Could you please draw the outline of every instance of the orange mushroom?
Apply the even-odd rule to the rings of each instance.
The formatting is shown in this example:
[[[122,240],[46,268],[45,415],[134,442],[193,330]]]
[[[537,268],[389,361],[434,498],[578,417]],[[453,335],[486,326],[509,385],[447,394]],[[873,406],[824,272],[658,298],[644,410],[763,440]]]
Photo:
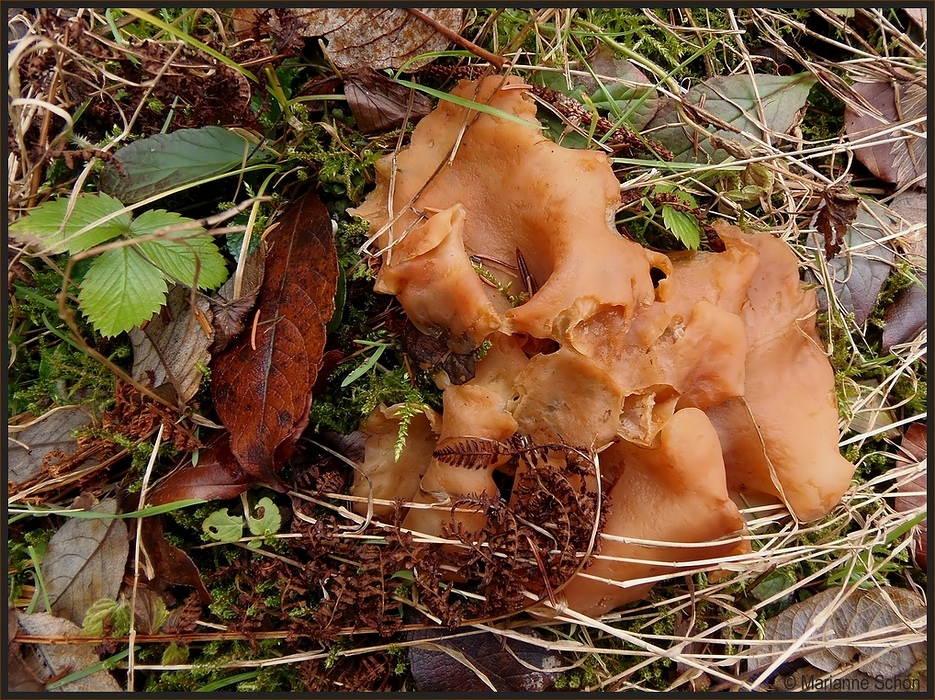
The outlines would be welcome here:
[[[375,289],[396,295],[413,323],[463,353],[487,341],[492,345],[470,381],[455,386],[439,373],[444,402],[437,442],[476,438],[502,442],[517,434],[533,444],[565,443],[599,454],[603,488],[611,494],[599,554],[563,590],[568,606],[596,615],[644,595],[654,581],[701,561],[712,569],[717,558],[746,551],[743,519],[734,501],[753,494],[782,500],[797,519],[816,519],[831,510],[849,485],[853,467],[838,454],[833,372],[817,340],[814,294],[802,289],[794,256],[786,244],[765,234],[747,235],[736,227],[718,226],[726,252],[660,254],[618,235],[612,221],[620,201],[617,181],[604,154],[560,147],[540,135],[534,105],[517,79],[494,76],[478,82],[462,81],[452,94],[493,108],[472,109],[445,100],[415,128],[410,147],[377,163],[378,186],[355,213],[366,219],[383,258]],[[482,509],[454,511],[454,503],[499,497],[493,474],[505,461],[488,461],[473,470],[426,455],[426,442],[435,438],[422,431],[400,461],[420,478],[371,479],[374,495],[419,503],[406,515],[405,526],[436,535],[457,524],[463,533],[479,532],[486,525]],[[372,488],[361,480],[354,485],[357,496]],[[544,460],[542,468],[560,468],[559,461]],[[373,438],[374,450],[389,441]]]

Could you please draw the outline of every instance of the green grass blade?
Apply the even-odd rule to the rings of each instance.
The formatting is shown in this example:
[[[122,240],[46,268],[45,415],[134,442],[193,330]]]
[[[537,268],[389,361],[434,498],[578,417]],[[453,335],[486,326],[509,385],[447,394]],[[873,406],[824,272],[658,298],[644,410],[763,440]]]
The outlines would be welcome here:
[[[396,82],[402,85],[425,93],[438,99],[444,100],[468,109],[474,110],[532,128],[542,128],[538,124],[528,121],[517,116],[491,106],[476,102],[417,84],[407,80],[397,78]]]

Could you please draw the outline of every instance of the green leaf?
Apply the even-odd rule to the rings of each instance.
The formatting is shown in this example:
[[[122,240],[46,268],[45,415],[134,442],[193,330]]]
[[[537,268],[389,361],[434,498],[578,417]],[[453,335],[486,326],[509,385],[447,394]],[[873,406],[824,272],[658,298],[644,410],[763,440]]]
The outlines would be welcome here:
[[[87,610],[83,619],[82,628],[85,634],[94,637],[99,637],[104,635],[104,623],[120,608],[120,604],[115,600],[108,598],[102,598],[91,605]]]
[[[598,88],[590,98],[594,106],[598,109],[608,111],[613,115],[617,113],[625,116],[626,123],[634,130],[640,130],[652,119],[657,109],[657,100],[652,98],[653,89],[648,87],[632,87],[619,83],[615,83]]]
[[[122,176],[113,165],[106,165],[99,182],[100,189],[128,203],[133,203],[176,187],[234,170],[244,162],[253,163],[266,159],[269,154],[241,136],[221,127],[210,126],[196,129],[181,129],[168,134],[157,134],[131,143],[115,152],[115,157],[123,168]]]
[[[228,513],[228,509],[224,508],[213,512],[207,517],[203,523],[203,531],[210,537],[215,540],[223,542],[235,542],[242,537],[244,522],[242,516],[233,516]]]
[[[689,249],[696,249],[700,246],[701,227],[696,217],[692,215],[677,209],[668,204],[662,207],[662,216],[666,227]]]
[[[771,132],[770,140],[775,145],[782,145],[782,135],[790,132],[800,119],[800,113],[816,80],[810,73],[804,73],[787,76],[757,74],[752,77],[745,74],[713,77],[690,89],[682,99],[684,103],[700,108],[735,128],[736,132],[709,126],[708,132],[747,148],[756,146],[754,139],[765,140],[760,117],[761,109],[763,125]],[[728,157],[726,150],[713,148],[705,134],[697,134],[692,126],[683,123],[674,100],[669,100],[648,124],[645,130],[651,133],[653,139],[668,147],[679,161],[713,162],[720,163]]]
[[[171,642],[162,654],[161,665],[166,666],[188,663],[189,658],[189,650],[188,646],[181,646],[175,642]]]
[[[202,289],[213,289],[221,285],[227,278],[227,270],[224,258],[211,237],[204,235],[194,235],[205,230],[191,219],[163,210],[153,210],[141,214],[131,225],[132,234],[141,237],[157,233],[160,229],[190,223],[189,227],[167,234],[166,239],[139,243],[138,247],[147,259],[155,265],[169,278],[180,282],[190,287],[197,286]]]
[[[129,212],[124,212],[106,222],[94,225],[111,214],[124,209],[124,205],[115,198],[104,195],[79,194],[75,200],[72,214],[65,219],[71,199],[63,197],[43,204],[9,227],[10,236],[15,240],[47,246],[55,253],[67,252],[73,255],[127,233],[131,220]],[[79,235],[74,235],[85,228],[89,229]]]
[[[247,521],[248,526],[251,533],[258,536],[264,536],[274,534],[279,531],[281,524],[281,516],[278,508],[269,497],[263,497],[257,503],[253,510],[260,516],[255,518],[248,514]]]
[[[79,295],[79,306],[89,320],[102,335],[110,337],[129,330],[149,319],[165,302],[167,287],[163,273],[144,259],[140,253],[131,246],[123,246],[103,253],[92,262],[82,283]]]

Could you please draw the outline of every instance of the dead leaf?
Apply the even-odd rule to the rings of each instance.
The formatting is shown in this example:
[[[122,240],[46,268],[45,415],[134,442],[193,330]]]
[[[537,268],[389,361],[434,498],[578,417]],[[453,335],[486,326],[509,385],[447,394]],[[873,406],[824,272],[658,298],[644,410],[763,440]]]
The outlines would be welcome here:
[[[757,656],[749,661],[752,668],[765,668],[807,633],[818,615],[823,614],[830,605],[836,606],[827,621],[816,629],[802,647],[807,650],[802,656],[811,666],[830,673],[852,663],[865,674],[880,678],[894,678],[905,674],[925,653],[925,641],[910,642],[906,637],[924,630],[926,610],[923,600],[913,591],[890,587],[879,587],[868,590],[856,589],[847,594],[840,588],[827,589],[791,606],[764,623],[764,638],[772,643],[752,648]],[[834,643],[835,639],[847,639],[849,643]],[[878,645],[867,643],[878,640],[887,643]],[[842,602],[835,602],[844,595],[848,596]]]
[[[258,293],[263,280],[265,269],[266,245],[261,243],[246,259],[243,270],[240,295],[234,300],[234,289],[236,280],[232,277],[220,287],[216,295],[208,298],[211,310],[214,333],[214,340],[209,350],[212,355],[219,354],[243,331],[246,317],[255,306]]]
[[[433,108],[431,100],[425,95],[403,86],[380,73],[366,66],[356,70],[345,71],[344,91],[351,111],[355,118],[360,131],[367,134],[391,130],[400,127],[407,119],[411,123],[415,123],[428,114]]]
[[[838,255],[828,262],[828,272],[832,279],[836,298],[844,311],[854,314],[855,325],[864,326],[875,304],[885,281],[891,271],[895,254],[888,244],[878,244],[874,241],[890,234],[893,219],[882,206],[871,200],[865,199],[844,239],[846,255]],[[819,306],[823,310],[827,308],[827,300],[823,288],[818,288]]]
[[[912,21],[926,33],[927,28],[927,12],[926,8],[904,8],[904,10]]]
[[[453,692],[458,694],[490,691],[527,693],[548,691],[553,688],[556,669],[563,667],[563,659],[558,653],[549,651],[539,646],[515,639],[480,631],[446,639],[447,634],[430,630],[409,632],[409,640],[423,640],[420,644],[410,647],[409,655],[411,670],[419,692]],[[452,631],[453,635],[469,632],[468,628]]]
[[[900,446],[916,461],[922,463],[922,471],[907,483],[900,486],[897,491],[897,495],[894,501],[894,508],[899,512],[910,512],[927,507],[927,423],[914,423],[906,431]],[[915,562],[924,572],[927,568],[927,521],[923,520],[920,524],[913,529]]]
[[[900,293],[886,310],[884,317],[885,324],[882,340],[882,349],[884,353],[889,353],[893,346],[912,341],[926,328],[928,316],[928,302],[927,285],[914,285]]]
[[[926,91],[924,83],[920,84],[907,75],[904,81],[857,83],[852,88],[881,112],[881,116],[858,110],[848,102],[845,106],[845,133],[852,142],[855,155],[874,175],[901,188],[910,184],[925,189],[927,168],[927,141],[925,137]],[[875,133],[886,133],[886,138],[879,139],[887,143],[875,143]],[[922,121],[903,128],[898,125],[918,121],[922,117]],[[894,137],[902,139],[892,143]]]
[[[76,430],[84,429],[96,423],[89,407],[83,406],[62,406],[45,413],[40,418],[18,426],[9,426],[8,451],[8,476],[10,483],[22,483],[39,474],[43,467],[62,462],[76,455],[79,451],[79,446],[73,434]]]
[[[268,18],[269,26],[278,33],[293,17],[305,23],[299,33],[306,37],[320,37],[325,41],[328,58],[340,69],[366,66],[375,69],[406,67],[410,72],[435,60],[430,57],[407,62],[422,53],[444,50],[450,41],[424,22],[402,9],[376,8],[290,8],[285,18],[281,10]],[[456,32],[460,32],[463,10],[459,8],[435,8],[422,10],[436,21]],[[238,36],[251,36],[259,14],[259,10],[243,8],[234,11]]]
[[[243,470],[230,449],[228,433],[222,433],[206,449],[199,451],[197,464],[193,465],[191,457],[187,458],[186,463],[158,481],[150,492],[148,500],[152,505],[157,505],[195,498],[207,500],[223,500],[235,497],[247,490],[257,479]]]
[[[899,218],[900,241],[905,249],[909,262],[922,269],[927,269],[927,223],[929,202],[927,194],[919,190],[912,189],[901,192],[893,198],[889,205],[891,210],[897,214]]]
[[[840,251],[846,231],[853,223],[857,215],[860,201],[860,197],[844,185],[836,185],[827,188],[822,195],[823,205],[817,217],[816,227],[824,237],[826,259],[829,260]]]
[[[896,635],[911,632],[912,628],[907,623],[917,623],[923,630],[928,611],[921,598],[913,591],[891,587],[872,588],[858,601],[857,610],[846,630],[848,636],[883,640]],[[864,644],[860,647],[861,671],[874,677],[893,678],[905,675],[925,654],[925,642],[909,645],[891,644],[887,642],[878,646]],[[897,631],[884,633],[876,631],[892,626]],[[878,658],[871,658],[882,653]]]
[[[212,378],[212,394],[217,413],[230,433],[230,448],[244,472],[255,479],[281,489],[285,488],[275,473],[293,451],[295,442],[308,423],[314,385],[321,363],[326,337],[326,326],[334,311],[334,299],[337,286],[337,263],[331,218],[317,194],[309,192],[290,206],[277,227],[267,237],[268,249],[265,276],[258,298],[254,333],[245,332],[222,354],[214,359]]]
[[[23,661],[36,677],[45,682],[88,668],[100,662],[100,657],[94,653],[92,644],[22,644],[21,648]],[[81,638],[82,629],[68,620],[45,613],[25,614],[21,613],[17,615],[19,629],[28,636],[59,637],[67,639]],[[69,693],[88,693],[97,696],[101,693],[118,693],[123,690],[117,683],[109,671],[101,670],[55,689]]]
[[[143,520],[141,531],[141,540],[143,549],[146,553],[153,570],[152,578],[148,583],[154,590],[165,591],[169,586],[178,585],[195,588],[202,604],[210,604],[211,596],[201,578],[199,570],[185,551],[167,541],[164,534],[163,517],[148,517]]]
[[[213,331],[206,333],[191,305],[191,291],[182,285],[175,285],[168,294],[165,307],[142,328],[136,327],[129,332],[134,358],[132,373],[133,378],[145,385],[157,388],[168,382],[173,386],[179,401],[186,404],[197,392],[203,376],[202,368],[209,366],[211,356],[208,351],[213,339]],[[195,300],[195,306],[206,321],[210,323],[211,315],[208,301],[198,294]]]
[[[41,566],[52,613],[81,625],[87,609],[100,598],[116,598],[122,581],[129,551],[129,545],[127,525],[123,520],[102,518],[70,518],[51,538]],[[106,499],[89,510],[113,515],[118,511],[115,499]]]

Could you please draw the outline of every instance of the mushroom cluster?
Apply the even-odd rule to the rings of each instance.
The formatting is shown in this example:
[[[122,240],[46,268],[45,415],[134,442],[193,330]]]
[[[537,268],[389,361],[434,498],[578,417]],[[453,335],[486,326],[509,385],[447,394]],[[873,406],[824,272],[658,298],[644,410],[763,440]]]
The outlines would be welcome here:
[[[466,496],[497,499],[496,459],[471,470],[433,456],[434,447],[460,439],[480,439],[500,444],[520,436],[530,444],[567,444],[599,455],[600,481],[607,502],[599,552],[558,593],[570,608],[595,616],[643,596],[654,581],[676,573],[690,562],[714,562],[749,550],[739,504],[780,502],[800,521],[829,513],[849,486],[854,467],[839,454],[833,371],[816,332],[816,298],[799,281],[797,260],[785,242],[721,223],[715,226],[726,251],[659,254],[617,234],[613,219],[620,204],[619,184],[604,153],[563,148],[543,137],[527,87],[515,78],[494,77],[461,83],[451,93],[463,100],[443,102],[415,128],[409,147],[377,163],[378,186],[354,213],[367,220],[382,257],[375,290],[396,295],[413,325],[460,354],[488,347],[472,378],[457,385],[442,371],[435,378],[443,392],[443,411],[414,418],[403,455],[396,461],[393,448],[398,422],[391,407],[381,407],[363,426],[369,436],[364,463],[351,491],[359,496],[426,504],[452,502]],[[410,508],[404,526],[439,535],[457,518],[460,532],[478,532],[486,526],[483,513],[456,514],[449,508]],[[392,506],[376,507],[377,515],[389,516]],[[466,109],[464,99],[489,107]]]

